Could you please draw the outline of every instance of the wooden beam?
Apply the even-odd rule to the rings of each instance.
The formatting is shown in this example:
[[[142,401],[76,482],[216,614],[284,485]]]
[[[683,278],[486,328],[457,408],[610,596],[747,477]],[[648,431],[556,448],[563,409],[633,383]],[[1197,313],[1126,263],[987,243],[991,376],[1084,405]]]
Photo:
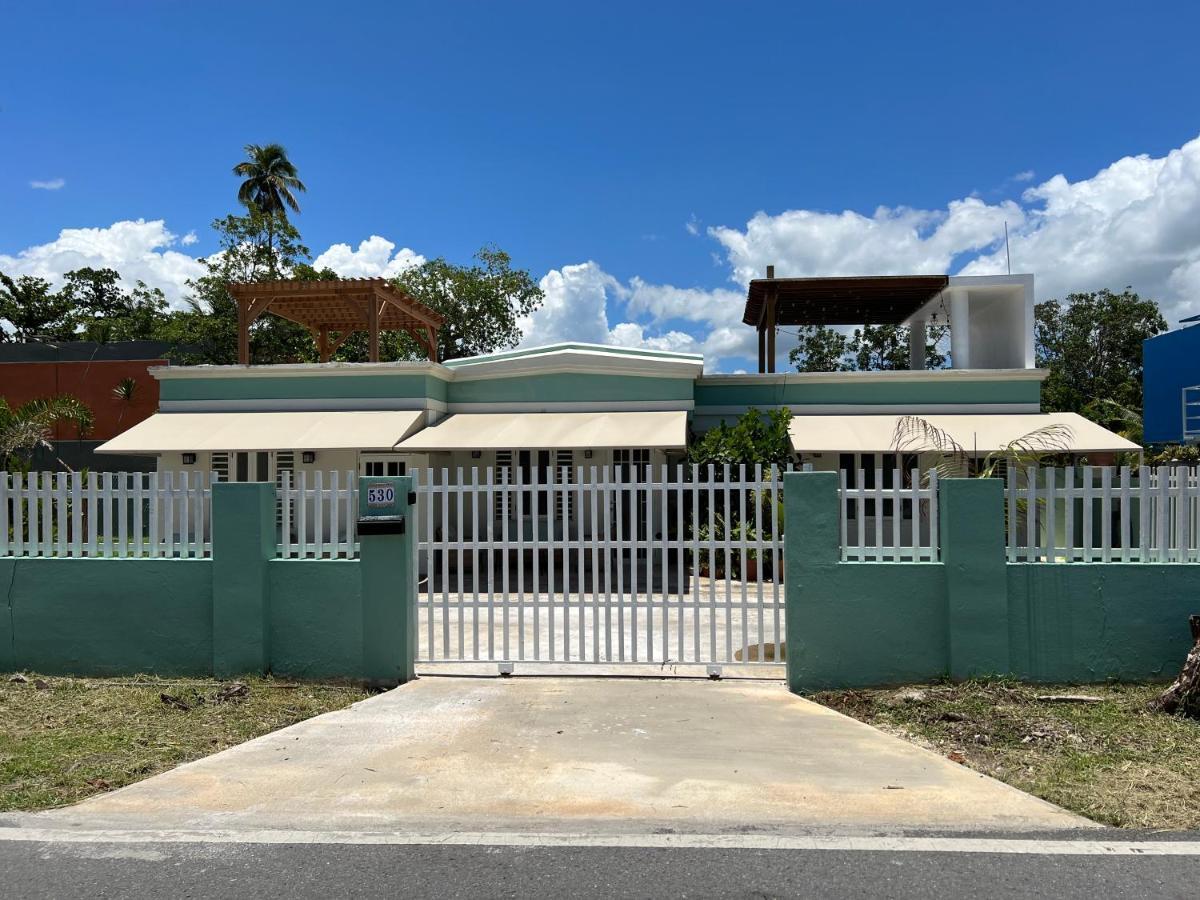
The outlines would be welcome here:
[[[433,362],[438,362],[438,352],[437,339],[438,329],[429,325],[425,326],[428,337],[429,359]]]
[[[369,362],[379,362],[379,304],[373,299],[369,302],[368,309],[368,334],[369,338],[368,357]]]
[[[776,370],[776,344],[777,294],[773,285],[767,298],[766,324],[767,328],[766,371],[773,374]]]
[[[248,301],[238,299],[238,356],[239,364],[248,366],[250,364],[249,341],[247,313]]]

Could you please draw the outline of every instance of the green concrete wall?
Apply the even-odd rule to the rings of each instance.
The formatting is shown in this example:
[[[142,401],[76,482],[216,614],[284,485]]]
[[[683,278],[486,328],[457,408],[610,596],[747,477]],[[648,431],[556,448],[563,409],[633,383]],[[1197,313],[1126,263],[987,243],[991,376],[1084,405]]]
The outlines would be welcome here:
[[[316,679],[321,678],[359,678],[362,674],[362,597],[359,562],[355,560],[278,560],[269,563],[271,602],[270,631],[270,671],[285,677]]]
[[[228,677],[267,672],[293,678],[366,680],[394,684],[412,677],[416,643],[411,535],[363,537],[363,560],[276,560],[273,485],[222,484],[215,486],[213,506],[213,555],[211,559],[0,558],[0,672],[23,670],[65,675],[114,675],[142,673]],[[387,479],[398,484],[402,515],[407,513],[411,478]]]
[[[0,626],[0,670],[32,670],[48,674],[109,675],[150,672],[162,675],[203,675],[212,672],[212,564],[209,560],[8,558],[0,561],[0,590],[6,590],[4,626]]]
[[[948,677],[1009,675],[1032,681],[1082,683],[1114,679],[1137,681],[1169,678],[1176,674],[1191,643],[1187,616],[1200,613],[1200,564],[1009,564],[1005,559],[1002,491],[999,482],[953,479],[941,482],[939,504],[942,563],[874,563],[840,562],[836,473],[790,473],[785,476],[786,534],[787,678],[792,691],[889,685]]]

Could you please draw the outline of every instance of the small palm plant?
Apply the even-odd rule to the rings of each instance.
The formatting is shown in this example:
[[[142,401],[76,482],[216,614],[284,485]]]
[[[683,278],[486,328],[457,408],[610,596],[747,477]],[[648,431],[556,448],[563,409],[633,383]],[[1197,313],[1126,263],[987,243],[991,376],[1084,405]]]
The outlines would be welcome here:
[[[971,456],[949,432],[916,415],[907,415],[898,420],[892,437],[892,449],[901,454],[933,455],[934,459],[933,467],[924,467],[923,479],[927,479],[930,471],[936,471],[939,478],[956,477],[971,477]],[[1069,426],[1053,422],[1015,438],[986,454],[974,473],[976,477],[987,478],[994,477],[999,471],[1002,464],[1014,467],[1021,471],[1030,466],[1038,466],[1048,458],[1068,452],[1073,433]]]
[[[13,461],[27,461],[38,448],[53,452],[54,447],[50,439],[53,428],[59,422],[74,422],[81,436],[92,427],[94,420],[91,409],[76,398],[66,395],[31,400],[13,409],[4,398],[0,397],[0,471],[6,470]],[[55,457],[64,469],[71,470],[60,458]]]
[[[114,387],[112,391],[114,397],[121,405],[121,410],[118,416],[117,427],[119,429],[125,414],[132,406],[138,394],[138,382],[132,377],[124,377]]]

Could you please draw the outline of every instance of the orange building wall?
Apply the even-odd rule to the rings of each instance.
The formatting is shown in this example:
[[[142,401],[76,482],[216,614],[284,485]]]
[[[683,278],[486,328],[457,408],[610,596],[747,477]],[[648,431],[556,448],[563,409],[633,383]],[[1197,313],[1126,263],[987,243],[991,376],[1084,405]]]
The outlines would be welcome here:
[[[148,372],[149,367],[167,365],[165,360],[96,360],[63,362],[22,362],[0,363],[0,395],[14,408],[29,400],[63,394],[72,395],[90,407],[94,414],[95,426],[84,438],[90,440],[106,440],[147,418],[157,410],[159,397],[158,382]],[[114,396],[114,388],[126,377],[133,377],[137,383],[133,401],[129,403]],[[78,435],[73,425],[66,423],[56,427],[54,439],[76,439]]]

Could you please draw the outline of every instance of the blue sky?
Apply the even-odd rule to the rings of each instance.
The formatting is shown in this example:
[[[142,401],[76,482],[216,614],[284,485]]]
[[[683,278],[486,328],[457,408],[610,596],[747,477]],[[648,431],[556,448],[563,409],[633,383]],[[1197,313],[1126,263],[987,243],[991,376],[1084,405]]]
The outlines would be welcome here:
[[[744,365],[746,348],[732,313],[747,275],[772,260],[783,274],[982,268],[994,262],[997,223],[1010,222],[1017,268],[1033,269],[1048,292],[1131,283],[1183,314],[1199,281],[1200,147],[1200,80],[1194,60],[1200,7],[1120,4],[816,4],[264,3],[92,3],[8,4],[0,83],[0,270],[45,273],[93,257],[178,291],[189,259],[213,248],[208,222],[234,209],[236,180],[228,173],[247,141],[285,143],[309,187],[298,224],[315,255],[344,242],[344,274],[372,274],[383,244],[354,255],[372,235],[422,256],[465,261],[480,244],[494,241],[554,290],[545,314],[529,324],[529,342],[568,336],[702,350],[726,369]],[[1121,235],[1132,231],[1146,243],[1123,269]]]

